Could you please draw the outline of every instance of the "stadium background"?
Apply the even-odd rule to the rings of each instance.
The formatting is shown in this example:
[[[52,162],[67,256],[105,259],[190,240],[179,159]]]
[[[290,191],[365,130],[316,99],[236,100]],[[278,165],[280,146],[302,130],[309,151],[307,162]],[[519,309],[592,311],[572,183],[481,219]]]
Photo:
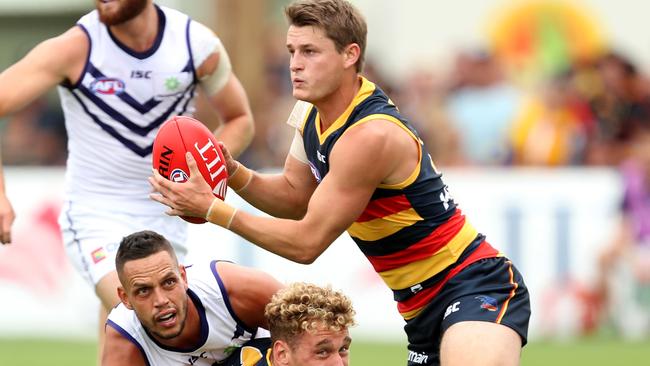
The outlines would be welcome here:
[[[590,299],[599,252],[613,239],[622,187],[615,163],[588,157],[520,163],[502,160],[473,161],[433,149],[454,196],[473,223],[518,264],[530,288],[532,301],[531,344],[524,349],[522,365],[608,365],[613,364],[644,365],[650,357],[650,346],[640,318],[628,320],[632,325],[617,327],[616,318],[598,322]],[[355,0],[369,22],[368,75],[390,93],[394,92],[401,108],[422,130],[428,143],[454,148],[449,141],[457,138],[437,116],[437,107],[447,107],[439,91],[453,79],[461,55],[479,63],[491,56],[500,60],[512,88],[529,94],[577,61],[596,57],[611,48],[627,56],[644,72],[650,64],[650,42],[642,31],[649,5],[606,0],[513,2],[502,0],[459,0],[447,3],[425,1]],[[0,365],[89,365],[94,359],[97,300],[66,261],[55,220],[60,207],[65,156],[64,133],[56,94],[51,94],[21,112],[2,121],[2,155],[6,165],[7,188],[18,215],[11,246],[0,248]],[[284,44],[283,0],[159,1],[184,11],[213,28],[220,35],[230,53],[234,68],[249,94],[258,126],[256,140],[242,159],[257,169],[275,170],[282,164],[292,131],[282,123],[291,107]],[[359,313],[352,356],[354,365],[403,365],[405,339],[390,294],[350,240],[343,237],[310,267],[294,264],[264,252],[213,226],[191,226],[191,258],[217,257],[268,270],[283,281],[307,280],[340,288],[351,296]],[[93,6],[89,0],[0,0],[0,70],[5,69],[45,38],[61,33]],[[202,110],[199,117],[212,125],[216,117]],[[250,210],[231,192],[227,200]]]

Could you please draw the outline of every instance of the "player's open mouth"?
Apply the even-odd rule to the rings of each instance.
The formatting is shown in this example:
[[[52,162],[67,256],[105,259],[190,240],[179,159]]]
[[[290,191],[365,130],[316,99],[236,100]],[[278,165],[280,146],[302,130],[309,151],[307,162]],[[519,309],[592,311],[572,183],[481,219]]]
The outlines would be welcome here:
[[[156,320],[161,326],[165,327],[169,327],[175,325],[176,317],[176,313],[177,312],[173,311],[157,317]]]

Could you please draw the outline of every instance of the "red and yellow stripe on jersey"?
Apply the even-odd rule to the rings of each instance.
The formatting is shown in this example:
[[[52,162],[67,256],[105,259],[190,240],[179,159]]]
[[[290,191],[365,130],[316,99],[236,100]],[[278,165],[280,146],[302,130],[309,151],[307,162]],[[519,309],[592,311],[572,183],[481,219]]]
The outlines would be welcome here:
[[[321,133],[318,112],[314,107],[309,111],[302,127],[303,140],[311,168],[319,182],[329,172],[329,155],[336,141],[349,129],[372,120],[380,119],[392,122],[399,126],[417,142],[419,147],[419,163],[409,177],[397,184],[378,186],[361,216],[348,228],[348,232],[384,281],[393,291],[401,314],[407,319],[415,317],[423,307],[435,297],[435,288],[470,263],[479,259],[498,255],[497,251],[487,244],[456,206],[415,129],[410,125],[380,88],[363,77],[361,88],[349,107],[326,131]]]

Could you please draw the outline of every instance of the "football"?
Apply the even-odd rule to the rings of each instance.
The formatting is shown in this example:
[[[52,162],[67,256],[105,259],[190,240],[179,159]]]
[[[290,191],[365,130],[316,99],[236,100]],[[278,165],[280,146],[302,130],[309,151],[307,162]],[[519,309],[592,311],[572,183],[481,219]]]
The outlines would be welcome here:
[[[191,152],[203,177],[212,189],[215,196],[223,200],[226,194],[228,176],[224,158],[216,139],[211,131],[202,123],[195,119],[184,116],[175,116],[164,122],[157,134],[153,143],[152,160],[153,167],[165,178],[175,182],[184,182],[188,180],[190,172],[185,157],[187,151]],[[207,222],[204,218],[181,216],[186,221],[198,224]]]

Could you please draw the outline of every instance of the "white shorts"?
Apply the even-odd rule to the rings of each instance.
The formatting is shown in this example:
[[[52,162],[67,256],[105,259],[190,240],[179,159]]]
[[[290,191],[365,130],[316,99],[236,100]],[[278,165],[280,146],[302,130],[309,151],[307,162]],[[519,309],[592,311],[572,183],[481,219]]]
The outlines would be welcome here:
[[[181,263],[187,253],[186,239],[187,235],[187,223],[180,218],[164,215],[140,215],[130,212],[115,210],[108,211],[91,207],[75,202],[66,201],[63,206],[59,218],[59,223],[62,232],[66,253],[77,270],[93,287],[106,275],[115,270],[115,256],[122,238],[135,232],[143,230],[152,230],[166,237],[175,249],[178,258]]]

